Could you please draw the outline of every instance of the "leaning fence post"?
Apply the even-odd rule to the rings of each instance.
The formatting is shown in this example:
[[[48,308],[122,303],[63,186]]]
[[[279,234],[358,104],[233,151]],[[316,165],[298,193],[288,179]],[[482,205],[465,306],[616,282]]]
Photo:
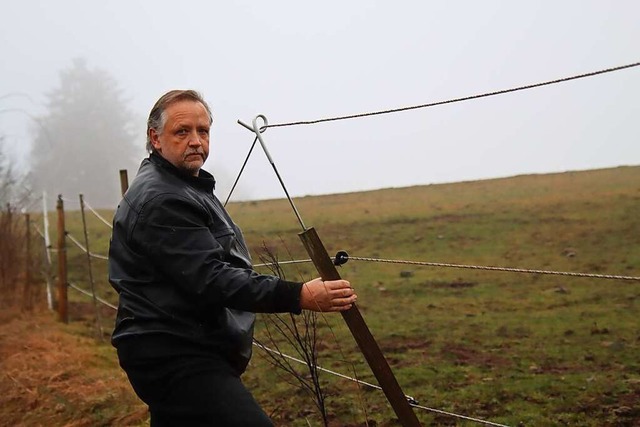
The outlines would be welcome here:
[[[94,280],[93,276],[92,267],[90,248],[85,215],[85,206],[84,201],[83,194],[79,194],[82,221],[83,225],[84,234],[88,268],[90,284],[94,307],[96,315],[96,321],[98,332],[101,341],[104,341],[104,335],[101,318],[96,296]]]
[[[56,206],[58,217],[58,243],[57,247],[58,259],[58,280],[57,284],[58,296],[58,313],[59,321],[66,323],[69,321],[68,314],[68,303],[67,292],[68,288],[67,275],[66,236],[63,199],[62,201],[62,195],[58,195],[57,205]]]
[[[124,195],[128,188],[128,176],[127,171],[126,169],[122,169],[119,171],[120,175],[121,193],[124,197]]]

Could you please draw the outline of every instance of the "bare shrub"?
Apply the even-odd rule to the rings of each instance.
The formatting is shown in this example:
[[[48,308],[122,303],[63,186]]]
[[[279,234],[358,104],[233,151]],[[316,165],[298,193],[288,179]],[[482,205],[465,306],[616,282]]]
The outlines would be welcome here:
[[[28,309],[32,307],[32,292],[28,287],[30,281],[27,272],[32,267],[27,265],[26,247],[26,226],[25,216],[20,213],[25,209],[29,199],[29,192],[22,184],[22,180],[14,173],[10,163],[3,153],[2,139],[0,137],[0,307],[6,307],[14,305],[22,301],[22,306]]]
[[[291,314],[286,315],[274,314],[265,316],[265,327],[266,339],[263,343],[257,339],[253,339],[258,346],[265,350],[267,359],[276,367],[293,377],[293,383],[309,395],[313,400],[324,426],[328,426],[328,416],[325,404],[326,395],[320,383],[318,364],[318,353],[317,316],[315,312],[305,310],[298,316]],[[285,274],[278,262],[277,256],[266,245],[260,258],[269,267],[273,274],[285,280]],[[285,354],[281,347],[283,342],[293,349],[307,367],[302,372],[296,368]]]
[[[22,217],[17,213],[15,208],[7,203],[4,208],[0,213],[0,306],[6,307],[15,304],[19,289],[24,268],[24,256],[23,258],[25,238],[24,240],[24,226],[17,220]]]

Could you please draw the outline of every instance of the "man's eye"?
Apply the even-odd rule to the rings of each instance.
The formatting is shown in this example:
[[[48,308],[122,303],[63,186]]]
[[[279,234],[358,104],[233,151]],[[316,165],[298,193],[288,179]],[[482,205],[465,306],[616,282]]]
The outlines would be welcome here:
[[[185,135],[189,132],[185,129],[181,129],[177,131],[177,135]]]
[[[209,130],[205,129],[200,129],[199,132],[202,135],[209,135]]]

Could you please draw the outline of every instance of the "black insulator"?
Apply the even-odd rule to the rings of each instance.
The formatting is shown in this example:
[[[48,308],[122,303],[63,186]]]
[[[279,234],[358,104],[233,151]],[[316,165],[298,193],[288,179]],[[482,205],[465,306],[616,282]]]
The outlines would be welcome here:
[[[344,264],[349,260],[349,256],[347,252],[345,251],[338,251],[334,259],[334,265],[339,266]]]

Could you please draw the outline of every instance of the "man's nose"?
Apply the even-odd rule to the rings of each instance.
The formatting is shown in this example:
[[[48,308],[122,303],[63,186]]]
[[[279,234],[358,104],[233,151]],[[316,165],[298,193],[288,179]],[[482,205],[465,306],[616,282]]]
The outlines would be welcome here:
[[[195,131],[190,134],[189,143],[190,146],[201,146],[202,144],[202,139],[198,132],[196,131]]]

